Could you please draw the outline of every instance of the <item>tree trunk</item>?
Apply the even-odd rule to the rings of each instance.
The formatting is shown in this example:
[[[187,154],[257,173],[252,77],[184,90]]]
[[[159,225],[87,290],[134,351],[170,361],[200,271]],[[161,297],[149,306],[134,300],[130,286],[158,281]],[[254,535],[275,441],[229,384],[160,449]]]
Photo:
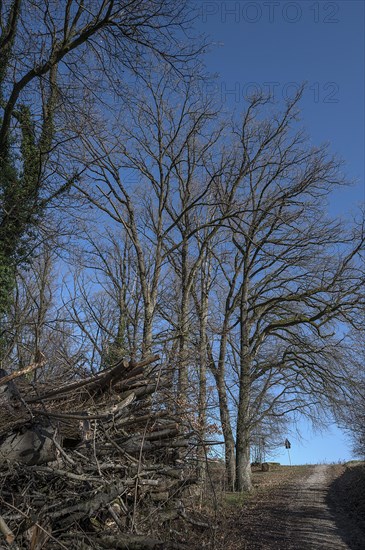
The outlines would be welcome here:
[[[234,439],[232,433],[224,435],[225,443],[225,462],[227,483],[227,487],[229,491],[234,491],[235,487],[236,474],[235,453],[235,444]]]
[[[208,312],[209,289],[210,281],[210,273],[209,260],[206,259],[203,266],[201,276],[201,290],[200,323],[199,356],[199,400],[198,407],[199,429],[199,434],[202,441],[204,441],[206,436],[206,431],[207,383],[207,334]],[[198,451],[199,463],[199,468],[198,475],[201,482],[204,483],[206,474],[205,448],[202,444]]]
[[[252,490],[251,473],[250,450],[250,435],[249,430],[244,429],[240,430],[237,430],[236,455],[236,479],[235,488],[237,492],[249,492]]]
[[[179,359],[178,382],[178,389],[179,397],[183,400],[187,398],[188,380],[187,366],[188,362],[188,352],[187,348],[188,338],[189,314],[189,289],[187,288],[188,270],[187,261],[188,263],[188,243],[185,239],[182,246],[182,262],[181,285],[181,301],[179,329],[180,334],[179,337]]]
[[[149,304],[145,304],[144,319],[143,336],[142,349],[142,353],[143,357],[147,356],[151,354],[152,344],[152,328],[154,312],[154,308],[152,304],[148,303]]]
[[[220,417],[225,445],[225,453],[226,475],[229,490],[234,490],[235,484],[235,444],[231,424],[225,382],[225,362],[228,333],[228,317],[226,317],[221,337],[219,357],[217,368],[213,369],[213,373],[215,377],[219,403]],[[213,358],[211,353],[211,361],[213,364]]]
[[[236,437],[236,491],[240,492],[252,490],[251,476],[250,457],[250,399],[251,379],[250,375],[251,359],[249,344],[249,337],[248,298],[247,273],[245,273],[240,307],[240,365],[239,394]]]

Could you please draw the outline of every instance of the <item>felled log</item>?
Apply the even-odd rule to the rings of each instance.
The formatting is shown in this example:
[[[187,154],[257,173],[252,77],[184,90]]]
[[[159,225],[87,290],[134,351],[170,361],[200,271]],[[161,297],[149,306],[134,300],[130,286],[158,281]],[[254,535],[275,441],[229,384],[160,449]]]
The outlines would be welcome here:
[[[101,393],[116,383],[125,376],[127,378],[128,371],[132,371],[132,369],[139,369],[156,361],[159,359],[159,355],[155,355],[147,358],[137,363],[130,361],[129,364],[126,360],[121,361],[114,367],[101,372],[87,378],[50,391],[42,395],[27,399],[27,403],[31,403],[42,402],[63,394],[66,395],[82,388],[87,391],[89,395]]]
[[[55,429],[50,425],[43,425],[38,423],[34,423],[30,425],[26,425],[19,431],[11,433],[3,439],[0,445],[0,466],[2,466],[16,462],[28,465],[42,464],[56,460],[57,455],[57,449],[54,441],[57,440],[57,434]],[[57,441],[60,442],[59,436]]]
[[[61,387],[55,382],[53,386],[44,387],[40,395],[30,394],[30,387],[24,393],[27,406],[20,407],[18,427],[8,426],[0,440],[0,465],[4,470],[10,462],[12,467],[3,473],[6,479],[5,489],[2,494],[3,518],[9,529],[14,531],[21,547],[27,547],[31,535],[37,542],[40,537],[37,530],[32,528],[35,517],[39,525],[49,525],[50,540],[46,544],[53,548],[55,532],[61,546],[66,541],[66,547],[85,548],[119,548],[183,548],[176,544],[160,540],[159,526],[165,521],[181,518],[179,501],[183,498],[185,488],[196,482],[191,460],[177,462],[178,454],[173,450],[183,446],[193,459],[197,438],[180,419],[167,411],[164,390],[167,386],[166,378],[155,376],[153,368],[143,369],[158,358],[154,356],[139,362],[123,362],[97,374]],[[144,535],[138,536],[126,533],[131,526]],[[6,410],[7,404],[0,401],[0,413]],[[160,402],[162,410],[155,410]]]
[[[150,413],[143,415],[137,416],[133,415],[126,417],[118,419],[115,423],[116,426],[125,428],[134,425],[139,424],[143,424],[147,422],[152,419],[155,420],[163,418],[169,415],[168,411],[164,410],[163,411],[159,411],[152,414]]]
[[[88,517],[95,514],[98,510],[111,502],[120,495],[124,493],[126,487],[124,482],[119,483],[109,484],[100,491],[92,498],[81,501],[79,499],[73,504],[64,508],[59,508],[54,512],[48,512],[48,517],[58,520],[58,525],[65,527],[69,526],[85,517]]]
[[[123,410],[134,401],[135,397],[134,391],[124,399],[120,402],[114,405],[106,411],[102,412],[99,414],[93,414],[86,411],[76,411],[72,412],[62,413],[56,411],[52,412],[48,411],[36,410],[31,411],[34,415],[38,415],[55,418],[62,420],[102,420],[106,421],[111,420],[118,418]]]
[[[172,423],[162,428],[164,429],[157,429],[145,434],[144,438],[150,441],[153,441],[167,439],[171,439],[178,435],[179,433],[178,423]]]

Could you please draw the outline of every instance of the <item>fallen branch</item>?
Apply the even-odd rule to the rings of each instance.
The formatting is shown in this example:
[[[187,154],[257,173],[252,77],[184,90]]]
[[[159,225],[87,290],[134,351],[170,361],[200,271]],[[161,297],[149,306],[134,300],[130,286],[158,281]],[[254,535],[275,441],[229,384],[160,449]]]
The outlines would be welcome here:
[[[120,411],[122,410],[130,404],[131,404],[135,397],[135,393],[132,393],[120,403],[116,404],[111,410],[105,413],[99,414],[91,414],[82,411],[67,413],[52,412],[48,411],[34,410],[31,411],[33,415],[39,415],[47,417],[52,417],[60,419],[69,420],[111,420],[119,415]]]
[[[27,399],[27,403],[35,403],[63,394],[65,395],[75,391],[83,387],[88,386],[87,390],[90,392],[98,390],[102,390],[110,385],[119,381],[122,377],[133,369],[145,366],[159,359],[159,355],[155,355],[138,362],[131,361],[128,363],[124,361],[119,362],[114,368],[103,371],[86,379],[78,381],[72,384],[55,389],[43,395]]]
[[[68,550],[66,546],[65,546],[58,540],[54,537],[45,529],[38,523],[33,521],[31,526],[34,525],[36,526],[42,531],[52,540],[59,546],[64,550]],[[4,505],[17,512],[21,514],[22,517],[28,520],[31,520],[30,516],[22,511],[18,508],[5,501],[1,498],[2,501]]]
[[[60,377],[42,384],[43,390],[35,388],[28,401],[35,404],[29,410],[19,406],[12,417],[9,413],[5,399],[0,403],[1,427],[4,434],[0,444],[0,451],[4,456],[2,467],[6,475],[0,473],[3,501],[10,501],[10,510],[1,511],[0,539],[7,548],[6,535],[15,534],[15,539],[8,548],[55,548],[55,542],[64,547],[90,548],[179,549],[187,547],[169,540],[172,531],[162,536],[161,525],[166,522],[181,521],[180,513],[188,486],[196,483],[197,434],[189,429],[185,420],[167,410],[168,388],[168,377],[161,377],[161,365],[143,368],[159,358],[155,355],[138,362],[120,362],[93,376],[88,373],[66,385],[65,378],[60,385]],[[207,526],[201,521],[195,522],[189,522],[200,528]],[[175,452],[176,447],[187,449],[181,454]],[[151,524],[149,519],[155,515],[156,521]],[[36,417],[29,420],[29,411]],[[21,386],[20,390],[28,392],[28,388]],[[187,460],[178,459],[184,455]]]
[[[2,516],[0,516],[0,531],[4,536],[8,544],[12,544],[14,542],[15,538],[15,536],[11,530],[6,523]]]
[[[160,540],[138,535],[129,535],[123,534],[123,536],[104,536],[98,541],[100,545],[104,548],[108,549],[113,548],[117,550],[162,550],[167,546]]]
[[[179,511],[179,516],[192,525],[206,529],[210,529],[217,530],[219,526],[215,525],[212,525],[208,523],[196,520],[190,517],[183,511]]]
[[[43,367],[45,364],[45,360],[40,362],[33,363],[22,369],[14,372],[1,378],[0,379],[0,386],[4,385],[13,380],[22,376],[30,373],[37,369]]]

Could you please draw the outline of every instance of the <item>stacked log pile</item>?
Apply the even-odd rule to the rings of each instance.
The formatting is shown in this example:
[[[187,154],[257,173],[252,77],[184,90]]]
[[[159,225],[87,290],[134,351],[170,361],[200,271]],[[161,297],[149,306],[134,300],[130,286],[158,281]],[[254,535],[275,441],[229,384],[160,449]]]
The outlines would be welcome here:
[[[9,375],[2,370],[0,384],[0,548],[26,548],[32,550],[64,548],[82,549],[157,548],[184,548],[176,539],[176,530],[171,527],[169,540],[161,538],[163,525],[187,518],[184,506],[184,495],[196,480],[193,459],[197,441],[195,435],[181,417],[177,417],[168,403],[161,366],[155,364],[159,357],[151,357],[139,362],[122,362],[93,376],[79,377],[66,384],[54,383],[43,388],[38,384],[33,386],[18,376],[21,372]],[[41,365],[34,365],[30,370],[36,369]]]

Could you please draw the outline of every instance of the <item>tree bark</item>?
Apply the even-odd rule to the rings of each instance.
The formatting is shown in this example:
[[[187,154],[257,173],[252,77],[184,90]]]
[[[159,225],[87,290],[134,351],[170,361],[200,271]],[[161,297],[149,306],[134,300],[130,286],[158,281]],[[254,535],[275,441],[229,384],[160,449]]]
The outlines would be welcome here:
[[[225,362],[228,333],[228,317],[225,320],[220,343],[220,349],[218,363],[217,367],[213,367],[213,373],[215,378],[218,395],[219,405],[220,417],[225,445],[225,457],[226,473],[228,488],[233,491],[235,486],[235,477],[236,473],[235,460],[235,443],[232,430],[228,404],[227,394],[225,384]],[[210,352],[211,365],[214,362],[211,351]]]
[[[206,412],[207,402],[207,334],[208,312],[210,277],[210,272],[209,259],[207,258],[202,267],[201,280],[201,300],[199,320],[200,325],[199,350],[199,401],[198,405],[199,431],[201,440],[204,441],[206,436],[207,418]],[[199,461],[199,467],[198,476],[202,483],[204,483],[206,474],[205,449],[203,444],[199,449],[198,453]]]
[[[0,465],[18,462],[27,465],[34,465],[47,463],[55,460],[57,450],[53,439],[57,437],[55,430],[50,426],[34,425],[22,433],[12,433],[6,437],[0,446]]]
[[[181,284],[181,302],[180,311],[179,330],[180,334],[179,339],[179,356],[178,379],[178,391],[181,398],[183,399],[187,397],[188,383],[188,375],[187,370],[188,354],[187,345],[188,341],[189,311],[189,289],[187,285],[188,279],[188,268],[187,264],[188,260],[188,242],[185,238],[182,245],[182,261]]]
[[[251,361],[249,343],[248,293],[248,274],[244,272],[244,282],[242,286],[242,292],[240,308],[240,368],[239,391],[237,423],[236,440],[236,491],[241,492],[252,491],[250,459],[250,394],[251,382],[250,371]]]
[[[236,480],[235,487],[237,492],[250,492],[252,489],[251,473],[250,450],[250,430],[242,426],[237,432],[236,453]]]

